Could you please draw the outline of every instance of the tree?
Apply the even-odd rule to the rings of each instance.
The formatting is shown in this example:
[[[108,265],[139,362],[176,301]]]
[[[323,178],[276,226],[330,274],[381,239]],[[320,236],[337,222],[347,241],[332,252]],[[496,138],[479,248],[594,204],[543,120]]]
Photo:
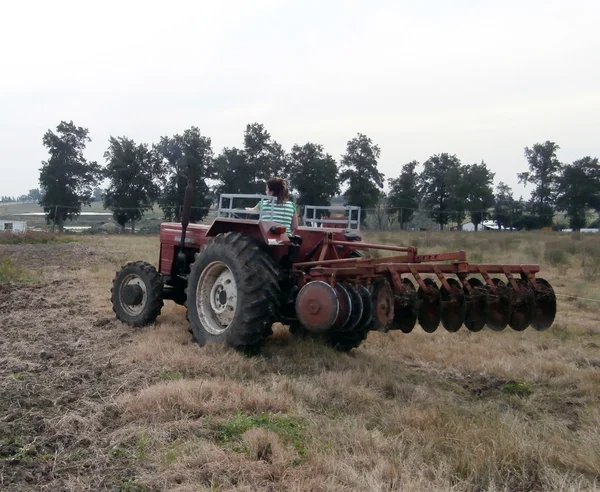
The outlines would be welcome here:
[[[287,165],[285,152],[280,144],[274,141],[262,124],[256,123],[247,125],[244,135],[244,153],[249,172],[249,179],[252,189],[245,192],[248,193],[264,193],[266,181],[272,177],[278,177],[287,178]]]
[[[214,161],[215,172],[218,182],[214,187],[214,191],[218,201],[220,194],[231,193],[244,194],[257,192],[253,179],[253,171],[250,165],[247,161],[245,153],[242,150],[235,148],[224,148],[222,152]],[[234,204],[237,207],[255,206],[257,200],[250,200],[242,199]]]
[[[460,182],[461,174],[461,164],[459,159],[454,155],[450,155],[446,153],[442,153],[430,157],[423,165],[423,170],[419,177],[420,193],[424,205],[429,211],[429,215],[438,224],[443,231],[443,226],[450,220],[450,213],[460,211],[461,206],[459,202],[458,193],[458,186]]]
[[[388,204],[388,197],[385,192],[381,191],[379,199],[375,205],[373,213],[376,225],[378,230],[384,230],[387,221],[386,219],[390,214]]]
[[[524,204],[522,200],[518,201],[514,199],[512,190],[508,185],[501,181],[496,188],[496,193],[494,197],[494,208],[492,216],[499,228],[513,228],[522,215],[524,208]]]
[[[93,201],[102,201],[104,192],[101,187],[95,187],[93,191]]]
[[[194,169],[195,179],[194,187],[195,197],[192,207],[190,220],[194,222],[201,221],[208,213],[212,200],[209,188],[205,180],[216,178],[211,143],[211,139],[202,135],[197,127],[190,127],[181,135],[177,134],[173,137],[162,137],[155,149],[161,162],[163,178],[165,182],[159,201],[159,206],[163,211],[166,219],[180,221],[186,187],[188,180],[188,165]]]
[[[253,187],[252,178],[252,171],[250,166],[247,162],[244,152],[234,147],[235,148],[224,148],[221,154],[218,155],[214,162],[216,177],[219,181],[214,189],[217,194],[228,193],[250,193],[249,189]]]
[[[104,208],[112,210],[114,219],[123,229],[127,223],[131,223],[131,233],[135,232],[135,223],[143,217],[145,211],[152,209],[153,205],[159,194],[159,188],[157,181],[161,168],[161,162],[155,151],[151,149],[145,144],[136,145],[133,140],[123,137],[109,137],[109,149],[104,154],[104,158],[108,160],[104,175],[111,182],[104,194]]]
[[[338,170],[336,162],[330,154],[326,154],[321,145],[308,142],[302,146],[294,145],[289,156],[289,166],[290,186],[298,192],[297,204],[302,207],[306,205],[323,206],[330,206],[332,197],[336,196],[340,191],[338,179]],[[319,219],[322,215],[318,209],[315,218]]]
[[[95,162],[88,162],[83,155],[87,143],[91,141],[88,129],[77,127],[71,122],[62,121],[56,128],[56,134],[49,129],[43,137],[43,144],[48,150],[50,157],[47,161],[43,161],[40,170],[39,181],[46,193],[40,202],[46,215],[46,221],[58,225],[59,233],[63,233],[64,221],[79,216],[82,206],[91,204],[93,189],[101,177],[101,167]]]
[[[561,148],[555,143],[547,140],[544,144],[536,143],[531,149],[526,147],[524,153],[529,165],[529,171],[518,174],[519,182],[525,184],[530,183],[536,186],[531,195],[530,206],[531,211],[540,217],[540,222],[542,226],[548,226],[552,224],[552,219],[554,215],[554,208],[558,187],[562,165],[556,157],[556,152]]]
[[[402,172],[398,178],[389,178],[390,193],[388,194],[390,214],[397,214],[397,219],[403,231],[406,225],[412,218],[419,204],[419,184],[418,186],[419,177],[416,169],[419,164],[414,160],[402,166]]]
[[[478,230],[478,225],[490,216],[488,209],[494,205],[493,183],[494,175],[487,167],[483,160],[480,164],[475,164],[464,166],[463,170],[461,187],[465,188],[465,208],[470,214],[471,220],[475,226],[475,230]]]
[[[34,188],[36,189],[30,189],[28,193],[28,195],[29,199],[35,202],[39,202],[43,197],[43,195],[39,188]]]
[[[356,137],[347,142],[346,153],[342,156],[340,182],[350,184],[343,197],[353,206],[360,206],[362,210],[361,216],[363,220],[367,218],[368,208],[373,208],[378,201],[384,182],[384,174],[378,171],[377,167],[381,149],[371,141],[366,135],[358,133]]]
[[[570,226],[573,230],[578,230],[585,226],[586,218],[586,210],[589,208],[599,208],[598,198],[600,197],[600,166],[597,158],[592,158],[588,156],[574,162],[570,165],[565,165],[562,170],[562,174],[558,184],[556,205],[561,210],[565,211],[569,218]]]

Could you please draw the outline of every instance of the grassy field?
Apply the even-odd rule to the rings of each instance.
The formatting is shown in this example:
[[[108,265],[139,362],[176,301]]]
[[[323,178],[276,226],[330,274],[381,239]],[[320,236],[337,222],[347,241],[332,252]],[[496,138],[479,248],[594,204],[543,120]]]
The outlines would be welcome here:
[[[139,259],[157,263],[158,237],[83,237],[73,242],[49,241],[44,244],[0,244],[0,373],[2,388],[0,415],[0,491],[44,490],[193,491],[205,490],[324,491],[446,490],[465,491],[594,490],[600,489],[600,303],[600,291],[600,246],[596,236],[554,233],[447,233],[367,234],[367,240],[418,246],[420,253],[465,250],[471,262],[541,263],[543,277],[552,283],[559,297],[555,326],[544,332],[485,331],[425,334],[418,326],[412,334],[371,332],[366,342],[350,354],[341,354],[313,342],[292,337],[284,326],[278,326],[260,356],[248,357],[219,346],[197,347],[188,334],[184,309],[168,302],[155,326],[136,330],[113,320],[109,299],[111,280],[124,261]]]

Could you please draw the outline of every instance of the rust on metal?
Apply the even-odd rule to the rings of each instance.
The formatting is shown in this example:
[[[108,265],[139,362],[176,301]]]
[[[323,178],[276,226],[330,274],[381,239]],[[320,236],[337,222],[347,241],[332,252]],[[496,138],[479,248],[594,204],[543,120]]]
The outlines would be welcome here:
[[[384,279],[379,279],[373,284],[372,301],[374,309],[373,316],[373,321],[377,330],[382,331],[387,331],[389,324],[393,321],[394,315],[394,296],[390,284]]]
[[[323,332],[329,329],[334,323],[338,317],[339,311],[339,307],[338,298],[335,290],[328,284],[322,281],[313,281],[306,284],[299,292],[296,299],[296,309],[297,315],[300,321],[308,330],[316,332]]]

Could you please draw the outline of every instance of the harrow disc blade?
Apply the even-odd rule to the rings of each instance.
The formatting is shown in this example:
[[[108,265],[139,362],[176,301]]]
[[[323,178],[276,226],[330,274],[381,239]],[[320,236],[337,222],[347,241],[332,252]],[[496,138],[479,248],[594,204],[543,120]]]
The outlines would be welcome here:
[[[448,291],[443,284],[440,290],[441,300],[441,322],[443,327],[450,332],[455,332],[459,330],[465,319],[466,313],[465,296],[461,285],[459,281],[453,278],[448,278],[447,281],[452,290]]]
[[[534,318],[535,310],[535,300],[533,291],[529,283],[522,279],[515,279],[519,287],[518,291],[514,291],[512,284],[508,284],[513,292],[513,303],[509,325],[514,331],[523,331],[528,327]]]
[[[512,300],[511,291],[505,283],[500,278],[493,278],[492,280],[496,287],[496,291],[495,293],[490,290],[488,297],[489,301],[489,311],[488,318],[486,323],[489,328],[495,331],[500,331],[504,330],[510,321],[512,309]]]
[[[359,323],[361,319],[363,312],[363,302],[361,297],[357,289],[351,284],[346,284],[345,286],[350,296],[351,300],[351,311],[349,319],[347,323],[343,326],[343,330],[350,331],[354,329]]]
[[[465,287],[466,303],[465,325],[470,332],[478,332],[482,330],[485,325],[488,318],[488,296],[487,291],[482,281],[474,277],[468,279],[468,282],[471,287],[471,293]]]
[[[407,277],[401,280],[407,290],[407,294],[394,295],[394,319],[390,329],[400,330],[404,333],[410,333],[413,329],[417,321],[418,313],[416,289],[413,284]]]
[[[441,298],[439,289],[433,280],[429,278],[423,280],[425,284],[432,289],[431,293],[427,292],[421,287],[417,290],[418,308],[418,321],[425,332],[430,333],[435,332],[441,321]]]
[[[339,313],[333,326],[332,325],[332,329],[338,330],[343,328],[348,322],[350,318],[352,306],[352,302],[349,294],[347,290],[340,282],[335,285],[335,290],[337,294],[338,298],[339,306]]]
[[[556,300],[556,296],[552,287],[549,282],[542,278],[536,278],[536,283],[538,287],[534,292],[535,304],[535,310],[533,319],[531,325],[535,330],[542,331],[548,329],[554,321],[557,309]]]
[[[312,332],[319,333],[328,330],[335,322],[339,315],[339,307],[338,296],[335,289],[325,282],[319,280],[309,282],[300,290],[297,296],[295,304],[296,312],[299,320],[303,327]]]
[[[394,298],[392,289],[386,279],[376,279],[373,283],[373,287],[372,292],[373,322],[371,329],[383,332],[387,332],[394,317]]]
[[[358,324],[358,327],[363,328],[369,327],[372,323],[373,319],[373,308],[371,300],[371,295],[368,289],[364,285],[360,284],[357,289],[362,301],[363,309],[361,318]]]

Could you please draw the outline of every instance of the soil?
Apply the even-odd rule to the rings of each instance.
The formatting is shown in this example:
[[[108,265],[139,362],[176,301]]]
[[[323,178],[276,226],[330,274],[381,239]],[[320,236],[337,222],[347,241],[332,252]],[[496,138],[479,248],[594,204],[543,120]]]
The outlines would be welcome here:
[[[104,313],[94,309],[89,297],[84,279],[72,274],[74,267],[96,263],[97,253],[84,244],[1,246],[0,259],[7,254],[14,262],[22,264],[25,257],[29,273],[43,268],[44,273],[19,284],[0,284],[0,376],[2,383],[0,398],[0,491],[44,490],[119,490],[119,483],[128,474],[126,460],[109,460],[95,455],[93,449],[106,448],[105,435],[111,424],[103,401],[123,385],[124,368],[112,362],[112,354],[125,343],[131,342],[131,333]],[[91,475],[96,483],[87,483]]]

